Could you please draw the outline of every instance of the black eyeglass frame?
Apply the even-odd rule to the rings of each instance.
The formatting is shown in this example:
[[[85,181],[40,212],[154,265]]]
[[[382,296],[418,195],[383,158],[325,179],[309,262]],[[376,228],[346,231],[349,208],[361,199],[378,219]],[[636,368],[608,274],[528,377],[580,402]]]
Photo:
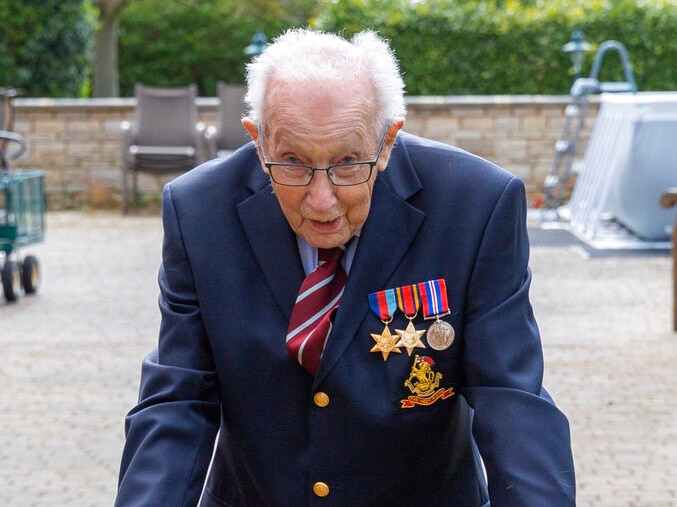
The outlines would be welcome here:
[[[377,152],[373,160],[330,165],[325,168],[318,168],[305,164],[299,164],[279,162],[270,162],[266,160],[267,158],[263,145],[260,125],[259,128],[259,144],[263,157],[263,164],[268,170],[272,181],[281,186],[296,187],[304,187],[310,185],[316,171],[325,171],[332,184],[336,186],[356,186],[368,182],[371,177],[374,168],[377,164],[380,158],[382,150],[385,144],[389,129],[386,128],[378,147]],[[358,165],[369,165],[370,169],[367,178],[363,181],[357,183],[343,184],[337,184],[334,180],[332,170],[338,167],[355,166]],[[307,183],[301,184],[297,184],[281,183],[274,178],[272,168],[277,166],[288,166],[308,169],[311,173]]]

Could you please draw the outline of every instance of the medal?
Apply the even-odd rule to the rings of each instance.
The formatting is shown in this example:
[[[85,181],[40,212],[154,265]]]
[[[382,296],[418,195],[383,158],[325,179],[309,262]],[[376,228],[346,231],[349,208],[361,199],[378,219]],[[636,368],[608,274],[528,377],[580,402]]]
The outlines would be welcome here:
[[[377,342],[370,350],[370,352],[381,352],[384,361],[386,361],[391,352],[400,353],[402,352],[396,345],[398,341],[398,337],[392,335],[386,322],[383,332],[381,334],[371,333],[372,338]]]
[[[430,347],[436,350],[444,350],[451,346],[453,342],[455,334],[453,327],[448,323],[439,319],[431,324],[427,331],[427,341]]]
[[[397,299],[397,306],[409,320],[406,330],[395,329],[400,339],[395,346],[400,347],[406,347],[409,356],[413,352],[414,348],[426,348],[420,339],[425,333],[425,331],[417,331],[412,321],[416,317],[420,305],[420,301],[416,285],[410,285],[406,286],[395,288]]]
[[[436,350],[444,350],[450,347],[454,340],[455,332],[452,326],[448,322],[440,320],[440,317],[450,314],[446,288],[446,283],[444,278],[418,283],[418,289],[421,299],[424,316],[425,320],[435,319],[427,331],[427,340],[430,347]]]
[[[371,337],[375,340],[376,344],[371,348],[370,352],[381,352],[385,362],[391,352],[398,353],[402,351],[397,347],[398,336],[393,336],[388,326],[397,307],[394,288],[386,290],[373,293],[368,295],[370,309],[378,316],[384,325],[384,328],[381,334],[371,333]]]

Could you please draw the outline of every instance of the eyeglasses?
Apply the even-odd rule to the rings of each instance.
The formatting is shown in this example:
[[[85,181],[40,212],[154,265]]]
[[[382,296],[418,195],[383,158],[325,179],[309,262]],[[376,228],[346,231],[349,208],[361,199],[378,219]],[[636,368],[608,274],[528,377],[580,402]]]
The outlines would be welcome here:
[[[301,187],[309,185],[316,171],[325,171],[331,182],[337,186],[352,186],[362,184],[369,180],[375,166],[378,162],[385,142],[388,130],[386,129],[373,160],[331,165],[324,168],[316,168],[309,165],[272,162],[268,162],[262,142],[260,144],[264,160],[264,165],[268,169],[271,179],[277,184],[285,186]]]

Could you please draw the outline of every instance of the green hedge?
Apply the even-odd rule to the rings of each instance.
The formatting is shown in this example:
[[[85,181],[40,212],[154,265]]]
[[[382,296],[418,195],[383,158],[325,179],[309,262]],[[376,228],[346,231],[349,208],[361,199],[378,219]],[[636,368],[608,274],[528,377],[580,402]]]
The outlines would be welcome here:
[[[271,38],[291,26],[308,26],[351,34],[367,27],[390,39],[400,60],[409,95],[520,94],[567,94],[573,78],[572,64],[561,49],[575,29],[582,29],[593,46],[613,38],[628,47],[639,90],[677,90],[677,0],[320,0],[204,0],[196,1],[162,0],[134,0],[124,9],[120,26],[120,94],[130,96],[136,81],[161,87],[197,83],[201,95],[214,95],[217,80],[241,84],[248,56],[242,52],[260,28]],[[21,87],[28,96],[86,96],[88,92],[94,15],[89,0],[43,0],[39,2],[0,0],[0,86]],[[611,53],[605,60],[600,79],[604,81],[624,80],[619,60]],[[588,75],[595,51],[587,53],[582,74]]]
[[[94,24],[94,15],[88,3],[83,0],[43,0],[39,2],[28,2],[13,0],[0,0],[0,87],[19,87],[25,96],[69,97],[89,95],[89,80],[92,58],[91,47]]]
[[[409,95],[520,94],[568,94],[574,75],[570,59],[561,49],[576,29],[582,29],[594,49],[605,40],[617,39],[628,48],[639,90],[677,90],[677,0],[581,0],[513,1],[433,0],[413,2],[409,0],[325,0],[320,3],[206,0],[188,3],[163,0],[142,0],[131,4],[124,12],[121,27],[120,73],[122,95],[131,95],[134,82],[168,86],[196,82],[202,95],[213,95],[216,81],[242,82],[247,58],[242,51],[257,29],[263,29],[270,38],[288,27],[308,25],[330,31],[342,31],[347,35],[366,28],[374,29],[391,41],[400,60]],[[607,53],[600,77],[604,81],[623,81],[624,77],[619,59],[614,53]],[[588,76],[595,50],[586,55],[582,74]]]
[[[201,95],[213,97],[216,93],[216,82],[220,80],[230,83],[244,83],[245,65],[249,58],[244,52],[245,47],[251,44],[253,35],[260,29],[269,36],[278,34],[288,27],[306,24],[314,8],[315,2],[308,0],[285,2],[269,0],[254,2],[250,0],[203,0],[192,2],[182,2],[174,0],[143,0],[130,3],[123,12],[120,24],[120,47],[119,56],[120,78],[120,95],[132,96],[134,84],[138,82],[153,86],[177,86],[193,83],[197,84]]]
[[[481,2],[442,0],[420,2],[372,0],[337,0],[329,2],[314,26],[331,31],[344,29],[347,35],[366,27],[374,29],[391,40],[402,67],[409,95],[480,94],[567,94],[574,76],[570,58],[561,50],[575,29],[582,29],[594,49],[586,55],[582,74],[588,76],[596,47],[605,40],[615,39],[627,46],[639,90],[677,90],[677,3],[673,0],[653,1],[631,0],[550,0],[522,5],[518,2]],[[603,81],[625,81],[622,66],[614,53],[606,53],[599,78]]]

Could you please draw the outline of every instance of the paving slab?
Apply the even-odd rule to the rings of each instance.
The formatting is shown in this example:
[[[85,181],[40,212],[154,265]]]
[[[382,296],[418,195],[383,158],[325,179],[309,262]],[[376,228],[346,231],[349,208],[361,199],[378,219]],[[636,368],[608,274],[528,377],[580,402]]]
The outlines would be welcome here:
[[[49,212],[46,241],[24,251],[38,256],[44,277],[39,292],[10,305],[0,296],[0,506],[5,507],[100,507],[113,504],[123,439],[124,415],[136,401],[141,359],[156,343],[159,320],[157,305],[157,271],[160,261],[161,225],[159,216],[121,216],[111,213]],[[546,362],[545,385],[570,419],[577,472],[579,507],[677,507],[677,426],[675,421],[677,334],[672,332],[672,264],[668,254],[584,257],[572,245],[536,241],[532,251],[532,302],[542,332]]]

